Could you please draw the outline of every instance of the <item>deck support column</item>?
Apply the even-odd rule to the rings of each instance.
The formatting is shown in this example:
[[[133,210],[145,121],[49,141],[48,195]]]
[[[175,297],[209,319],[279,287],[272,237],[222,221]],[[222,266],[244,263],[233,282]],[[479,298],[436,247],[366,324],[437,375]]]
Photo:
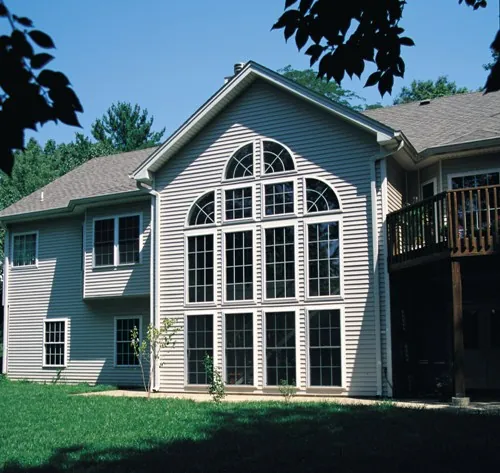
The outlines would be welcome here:
[[[453,361],[454,389],[454,394],[455,398],[465,398],[465,380],[464,357],[463,324],[462,289],[462,282],[460,261],[452,259],[451,263],[452,289],[453,323],[453,350],[454,354]]]

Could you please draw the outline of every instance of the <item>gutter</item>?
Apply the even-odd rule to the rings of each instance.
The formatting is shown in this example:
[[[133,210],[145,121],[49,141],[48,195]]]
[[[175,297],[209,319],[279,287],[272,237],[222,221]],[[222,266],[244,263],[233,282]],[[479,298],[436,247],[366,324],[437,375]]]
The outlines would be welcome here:
[[[377,396],[383,396],[383,390],[382,383],[383,377],[383,371],[381,341],[381,320],[380,297],[380,280],[378,272],[379,258],[379,237],[377,225],[377,199],[376,176],[376,165],[378,161],[384,160],[389,156],[401,150],[405,144],[404,139],[396,135],[395,140],[396,148],[389,151],[384,151],[373,156],[371,160],[370,172],[371,182],[371,201],[372,233],[372,266],[374,286],[373,290],[374,298],[375,321],[376,341],[376,372]],[[385,218],[384,211],[384,194],[382,190],[382,210],[383,218]],[[386,315],[386,332],[387,330],[387,321],[388,317]],[[390,331],[390,319],[389,321],[389,333]],[[388,347],[388,351],[392,348]],[[383,226],[382,233],[384,234]]]
[[[8,360],[8,345],[9,311],[8,288],[9,266],[10,238],[10,233],[4,224],[3,226],[5,230],[4,249],[3,285],[3,293],[2,302],[4,309],[3,343],[2,373],[7,374]]]
[[[159,291],[160,279],[160,212],[161,194],[154,190],[154,179],[153,186],[147,186],[143,183],[139,181],[136,182],[138,189],[145,191],[151,195],[151,220],[153,239],[152,252],[152,256],[150,264],[150,322],[153,327],[160,328],[160,295]],[[160,387],[160,363],[157,363],[151,354],[150,362],[153,366],[153,380],[151,384],[152,391],[159,391]]]

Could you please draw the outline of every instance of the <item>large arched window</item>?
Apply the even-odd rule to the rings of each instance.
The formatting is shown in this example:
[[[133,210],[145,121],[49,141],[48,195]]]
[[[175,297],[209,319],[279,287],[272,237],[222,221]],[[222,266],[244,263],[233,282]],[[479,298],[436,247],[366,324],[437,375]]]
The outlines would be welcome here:
[[[338,199],[332,188],[324,182],[320,180],[312,178],[306,178],[306,207],[307,213],[313,213],[339,210],[340,208]]]
[[[215,223],[215,194],[213,190],[201,196],[194,204],[191,209],[189,217],[189,225],[192,226],[211,224]]]
[[[248,177],[253,177],[254,159],[254,148],[253,143],[248,143],[237,150],[230,159],[227,165],[225,175],[225,179],[236,179]]]
[[[294,161],[289,151],[282,145],[274,141],[264,140],[263,143],[263,156],[264,174],[268,174],[279,173],[289,171],[293,171],[295,168]]]

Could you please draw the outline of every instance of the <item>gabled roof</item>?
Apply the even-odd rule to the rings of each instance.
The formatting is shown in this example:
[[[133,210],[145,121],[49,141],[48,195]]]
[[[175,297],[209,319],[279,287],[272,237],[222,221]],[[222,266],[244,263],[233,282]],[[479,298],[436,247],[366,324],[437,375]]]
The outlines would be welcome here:
[[[27,214],[55,210],[61,210],[69,208],[73,202],[85,199],[127,193],[139,192],[135,180],[129,177],[133,170],[157,149],[155,147],[141,150],[102,157],[94,158],[10,206],[0,212],[0,217],[10,217],[21,214]],[[43,200],[40,198],[43,191]]]
[[[444,148],[450,146],[487,140],[500,139],[500,92],[489,93],[485,95],[481,92],[461,94],[434,99],[424,105],[416,102],[377,109],[365,111],[364,114],[389,126],[402,131],[413,145],[418,153],[431,154],[434,148]]]
[[[139,181],[150,181],[152,172],[156,171],[197,134],[201,129],[256,80],[260,79],[272,84],[344,120],[377,136],[377,140],[381,143],[389,141],[393,138],[395,132],[392,127],[376,121],[349,108],[327,99],[323,96],[312,91],[257,63],[250,61],[245,66],[242,71],[236,75],[217,92],[204,104],[143,163],[133,172],[133,177]]]

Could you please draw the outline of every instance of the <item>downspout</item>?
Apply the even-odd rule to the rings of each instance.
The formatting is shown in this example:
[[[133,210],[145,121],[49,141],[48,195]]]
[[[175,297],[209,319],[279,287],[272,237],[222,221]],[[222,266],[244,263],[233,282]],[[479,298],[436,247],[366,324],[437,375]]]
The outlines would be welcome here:
[[[385,151],[373,156],[370,168],[371,180],[371,195],[372,239],[372,266],[374,286],[374,302],[375,320],[376,342],[376,376],[377,396],[382,396],[383,392],[382,386],[383,372],[382,358],[381,339],[381,320],[380,297],[380,280],[378,272],[379,238],[377,223],[377,199],[376,176],[376,166],[378,161],[383,160],[402,149],[404,145],[404,141],[400,141],[396,149],[389,151]],[[384,197],[382,194],[382,208]]]
[[[159,233],[160,225],[160,204],[161,198],[160,193],[154,190],[154,181],[152,186],[147,186],[141,182],[137,181],[137,188],[144,190],[151,195],[151,220],[153,243],[151,246],[152,252],[152,256],[150,259],[150,324],[159,329],[160,323],[160,299],[159,292],[160,270],[160,237]],[[153,373],[154,380],[151,384],[153,391],[158,391],[160,387],[160,367],[158,362],[157,364],[152,356],[149,362],[154,364]]]
[[[3,287],[2,302],[4,310],[3,338],[2,369],[2,373],[7,374],[8,360],[8,346],[9,310],[8,287],[9,267],[10,237],[10,233],[5,225],[2,225],[5,231],[4,242],[4,255],[3,278]]]

